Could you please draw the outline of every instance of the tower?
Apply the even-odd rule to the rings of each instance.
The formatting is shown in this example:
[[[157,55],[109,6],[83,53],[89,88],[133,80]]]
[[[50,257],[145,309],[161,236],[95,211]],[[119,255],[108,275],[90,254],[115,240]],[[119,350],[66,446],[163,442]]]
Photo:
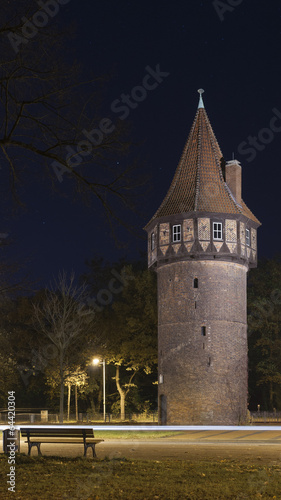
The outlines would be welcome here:
[[[246,276],[249,268],[257,266],[257,229],[260,223],[243,201],[241,194],[241,166],[237,159],[225,162],[204,107],[201,88],[198,109],[179,163],[167,194],[159,208],[145,228],[148,234],[148,265],[155,268],[157,275],[158,297],[158,369],[159,423],[164,424],[237,424],[245,420],[247,407],[247,387],[248,383],[247,358]]]

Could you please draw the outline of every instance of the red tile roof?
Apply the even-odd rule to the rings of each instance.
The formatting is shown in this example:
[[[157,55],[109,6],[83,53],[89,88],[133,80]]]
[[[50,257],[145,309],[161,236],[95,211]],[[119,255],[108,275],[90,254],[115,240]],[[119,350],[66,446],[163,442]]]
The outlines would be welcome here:
[[[196,211],[236,214],[242,214],[259,224],[259,222],[242,200],[241,206],[238,204],[224,180],[221,168],[221,160],[223,156],[204,107],[203,102],[200,95],[199,106],[187,141],[170,187],[167,194],[162,203],[150,222],[158,217],[174,215],[181,213]]]

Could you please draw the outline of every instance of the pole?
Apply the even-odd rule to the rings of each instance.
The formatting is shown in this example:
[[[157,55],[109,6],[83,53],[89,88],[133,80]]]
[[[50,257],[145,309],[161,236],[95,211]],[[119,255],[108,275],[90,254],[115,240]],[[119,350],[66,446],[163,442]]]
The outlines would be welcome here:
[[[105,384],[105,360],[104,358],[102,362],[103,366],[103,411],[104,423],[106,420],[106,407]]]

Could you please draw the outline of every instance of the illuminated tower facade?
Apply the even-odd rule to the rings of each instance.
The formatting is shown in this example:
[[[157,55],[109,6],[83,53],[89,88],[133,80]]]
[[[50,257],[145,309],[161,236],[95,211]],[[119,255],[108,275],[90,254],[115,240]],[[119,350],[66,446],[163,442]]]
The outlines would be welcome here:
[[[200,98],[197,112],[187,141],[170,187],[160,207],[145,228],[148,234],[148,265],[156,269],[158,288],[158,366],[159,423],[164,424],[237,424],[246,420],[248,384],[247,350],[246,280],[248,269],[257,265],[257,229],[260,223],[242,200],[241,164],[236,160],[225,162],[205,109],[200,88]]]

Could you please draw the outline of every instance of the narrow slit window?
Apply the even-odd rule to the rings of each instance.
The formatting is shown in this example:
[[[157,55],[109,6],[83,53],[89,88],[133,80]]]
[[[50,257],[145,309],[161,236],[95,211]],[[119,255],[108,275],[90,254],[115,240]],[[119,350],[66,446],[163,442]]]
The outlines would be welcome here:
[[[213,225],[213,239],[216,240],[222,240],[222,223],[216,222],[214,222]]]
[[[208,361],[208,366],[212,365],[211,364],[211,358],[209,356]]]
[[[206,326],[201,326],[201,334],[202,336],[206,336]]]
[[[193,283],[193,288],[198,288],[198,278],[194,278]]]
[[[181,241],[181,225],[174,225],[173,228],[172,236],[173,240],[173,242],[177,242]]]
[[[153,251],[155,248],[155,234],[156,233],[152,232],[151,237],[151,250]]]
[[[246,229],[246,245],[249,246],[250,246],[250,230],[248,229]]]

